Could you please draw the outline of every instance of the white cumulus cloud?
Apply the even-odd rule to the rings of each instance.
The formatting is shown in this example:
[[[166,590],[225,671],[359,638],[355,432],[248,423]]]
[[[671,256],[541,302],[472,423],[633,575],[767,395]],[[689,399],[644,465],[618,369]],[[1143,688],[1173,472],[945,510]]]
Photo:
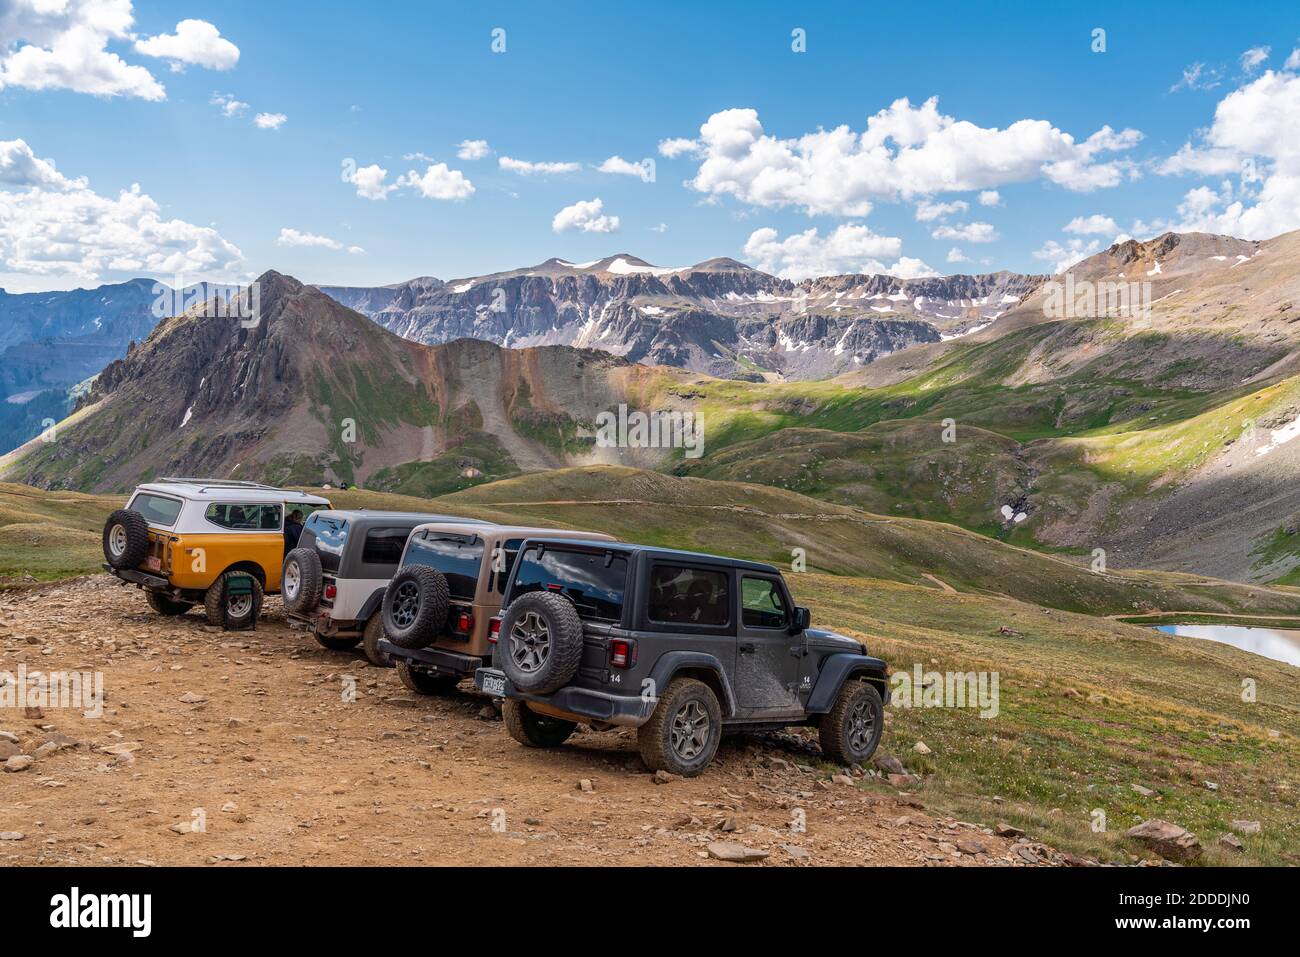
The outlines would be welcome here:
[[[562,209],[553,217],[552,226],[553,231],[560,232],[573,230],[582,232],[609,233],[618,231],[620,227],[620,217],[603,214],[603,201],[599,198],[587,201],[579,201]]]
[[[398,179],[398,185],[409,186],[415,189],[425,198],[439,200],[459,200],[467,198],[476,191],[472,183],[461,171],[451,169],[444,163],[430,164],[422,175],[413,170]]]
[[[1188,143],[1158,167],[1161,173],[1212,176],[1240,173],[1241,189],[1234,191],[1229,181],[1215,189],[1204,185],[1188,192],[1179,208],[1182,221],[1168,225],[1176,230],[1221,233],[1249,239],[1265,239],[1300,227],[1300,122],[1300,75],[1294,72],[1265,70],[1260,76],[1224,97],[1216,106],[1213,123],[1194,143]]]
[[[661,155],[668,158],[674,158],[684,155],[697,156],[701,148],[700,143],[694,139],[684,138],[672,138],[661,140],[658,145],[658,150]]]
[[[467,139],[458,144],[457,157],[464,161],[473,161],[485,158],[490,154],[491,150],[487,141],[482,139],[473,140]]]
[[[958,247],[953,247],[948,251],[946,259],[947,263],[961,263],[970,261],[969,257],[965,254],[963,250]]]
[[[277,130],[286,122],[287,116],[282,113],[257,113],[254,119],[254,125],[260,129]]]
[[[614,155],[602,162],[596,169],[600,172],[605,173],[636,176],[644,182],[653,182],[655,178],[655,167],[652,159],[639,162],[635,162],[624,159],[618,155]]]
[[[231,118],[240,115],[249,109],[249,104],[239,100],[232,95],[214,92],[208,103],[218,107],[226,117]]]
[[[998,190],[984,190],[979,193],[978,200],[981,206],[990,207],[996,207],[1002,205],[1002,198]]]
[[[878,235],[864,224],[842,224],[823,236],[816,227],[781,238],[776,229],[769,227],[757,229],[750,236],[744,246],[744,256],[761,270],[796,281],[814,276],[853,273],[887,273],[891,268],[882,264],[881,259],[898,259],[903,241],[897,237]],[[920,260],[909,260],[901,268],[906,269]]]
[[[123,279],[142,275],[169,276],[186,273],[236,277],[243,264],[242,252],[211,227],[163,217],[159,204],[134,184],[114,197],[96,194],[84,178],[70,179],[58,173],[52,160],[36,158],[24,140],[0,142],[0,270],[44,278],[47,285],[51,282],[89,284],[108,279]]]
[[[1081,142],[1044,120],[1019,119],[1004,129],[983,127],[939,113],[937,97],[915,107],[904,97],[869,118],[861,134],[844,125],[783,140],[765,132],[755,109],[729,109],[714,114],[700,127],[701,162],[689,186],[713,198],[728,196],[757,207],[797,207],[808,213],[861,217],[869,213],[873,199],[897,200],[948,192],[992,189],[1004,184],[1044,178],[1072,190],[1086,191],[1119,183],[1132,164],[1120,160],[1100,161],[1101,154],[1130,148],[1142,138],[1139,131],[1102,128]]]
[[[967,212],[970,206],[966,201],[958,200],[949,203],[935,202],[923,200],[916,205],[915,216],[918,221],[929,222],[938,219],[942,219],[949,215]]]
[[[1052,262],[1054,273],[1062,273],[1080,261],[1099,251],[1101,247],[1101,240],[1070,239],[1064,244],[1052,239],[1031,254],[1036,259]]]
[[[1120,228],[1114,220],[1110,217],[1099,214],[1095,214],[1085,217],[1075,217],[1063,227],[1063,232],[1079,235],[1102,234],[1114,236],[1120,232]]]
[[[365,167],[360,167],[349,173],[345,166],[344,180],[355,185],[358,197],[371,200],[384,200],[392,192],[397,189],[397,185],[385,183],[389,171],[376,164],[372,164]]]
[[[546,175],[575,172],[581,169],[581,164],[574,162],[532,162],[520,160],[505,156],[500,156],[498,162],[499,168],[505,171],[516,173],[522,175]]]
[[[66,90],[103,97],[128,96],[153,101],[166,99],[164,87],[142,66],[130,64],[106,48],[110,41],[129,41],[133,17],[131,0],[6,0],[0,4],[0,89],[11,86],[33,90]]]
[[[140,54],[171,60],[174,70],[182,69],[186,65],[194,65],[215,70],[228,70],[233,68],[239,60],[240,52],[237,46],[221,35],[217,27],[207,21],[196,19],[185,19],[177,24],[175,34],[169,35],[165,34],[135,41],[134,48]]]
[[[306,232],[291,228],[282,228],[276,241],[277,245],[292,247],[312,247],[339,250],[343,249],[343,244],[338,241],[323,235]]]
[[[994,242],[999,238],[999,234],[995,227],[988,223],[982,222],[973,222],[957,225],[941,225],[934,229],[931,234],[933,238],[968,242],[973,243],[985,243]]]

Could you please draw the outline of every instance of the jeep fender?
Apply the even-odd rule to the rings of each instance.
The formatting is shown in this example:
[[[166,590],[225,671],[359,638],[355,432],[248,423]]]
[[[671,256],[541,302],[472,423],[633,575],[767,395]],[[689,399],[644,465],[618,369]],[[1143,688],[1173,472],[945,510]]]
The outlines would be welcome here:
[[[358,613],[357,621],[368,621],[371,616],[380,612],[382,605],[386,589],[385,587],[380,587],[374,591],[362,606]]]
[[[683,671],[704,670],[715,676],[721,692],[719,704],[725,718],[736,714],[736,704],[734,694],[725,672],[717,658],[703,652],[681,651],[672,651],[661,656],[648,677],[653,683],[654,693],[657,697],[673,678]]]
[[[886,675],[886,664],[883,660],[853,653],[843,652],[829,655],[822,663],[818,679],[809,697],[805,710],[810,713],[826,713],[831,709],[844,682],[855,677],[867,678],[877,685],[883,702],[887,704],[889,700],[889,687]]]

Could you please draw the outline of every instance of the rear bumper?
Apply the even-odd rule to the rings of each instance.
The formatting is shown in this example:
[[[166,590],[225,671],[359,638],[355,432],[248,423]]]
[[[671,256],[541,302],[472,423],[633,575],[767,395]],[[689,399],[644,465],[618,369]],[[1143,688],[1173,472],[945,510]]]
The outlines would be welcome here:
[[[462,676],[472,674],[483,667],[483,658],[438,648],[410,649],[399,647],[382,638],[376,645],[382,655],[395,663],[403,663],[415,669],[434,673]]]
[[[107,563],[102,563],[102,568],[110,574],[122,580],[156,590],[173,591],[173,587],[167,579],[163,577],[134,569],[117,569]]]
[[[636,696],[617,695],[575,686],[567,686],[547,695],[532,695],[519,692],[501,670],[483,667],[475,671],[475,686],[482,692],[485,678],[497,679],[504,688],[504,697],[544,705],[550,710],[564,712],[583,719],[630,727],[638,727],[648,721],[657,701]]]

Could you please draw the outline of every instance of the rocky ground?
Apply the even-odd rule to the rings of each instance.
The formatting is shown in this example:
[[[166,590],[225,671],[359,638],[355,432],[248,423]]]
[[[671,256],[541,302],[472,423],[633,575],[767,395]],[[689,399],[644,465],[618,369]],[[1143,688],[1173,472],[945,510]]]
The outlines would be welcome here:
[[[221,633],[195,612],[176,620],[152,614],[138,591],[98,576],[0,593],[0,681],[15,681],[18,671],[102,671],[106,700],[99,718],[52,703],[33,711],[7,702],[0,716],[0,860],[6,864],[183,865],[383,864],[710,864],[736,859],[758,866],[857,865],[1039,865],[1079,862],[995,822],[963,823],[926,810],[923,795],[894,788],[879,769],[834,769],[822,763],[813,737],[802,731],[725,740],[714,765],[700,778],[659,780],[642,766],[631,732],[581,732],[558,751],[528,751],[508,738],[490,701],[467,689],[449,698],[423,698],[404,689],[393,670],[372,667],[356,654],[326,651],[307,633],[290,629],[272,598],[257,632]],[[885,766],[894,743],[887,729],[879,758]]]

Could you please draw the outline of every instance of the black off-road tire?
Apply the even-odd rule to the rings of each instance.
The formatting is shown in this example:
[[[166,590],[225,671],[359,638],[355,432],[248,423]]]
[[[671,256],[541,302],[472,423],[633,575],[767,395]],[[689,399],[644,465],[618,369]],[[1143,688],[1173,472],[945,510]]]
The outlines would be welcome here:
[[[397,662],[396,667],[398,676],[404,686],[410,690],[423,695],[444,695],[449,694],[457,688],[460,678],[454,675],[443,675],[414,669],[404,662]]]
[[[871,683],[849,679],[845,681],[830,711],[822,717],[819,726],[819,736],[821,748],[827,760],[840,765],[849,765],[868,761],[879,744],[884,724],[883,703],[878,689]],[[859,722],[866,720],[866,727]]]
[[[315,549],[305,547],[293,548],[284,559],[281,578],[281,599],[286,611],[298,614],[306,614],[317,608],[323,588],[323,573],[319,555]],[[296,585],[290,584],[296,580]]]
[[[547,592],[529,592],[513,601],[503,616],[496,659],[511,682],[518,690],[531,694],[545,694],[556,690],[568,683],[577,672],[583,652],[583,624],[573,604],[561,595]]]
[[[659,700],[649,720],[638,729],[638,747],[644,763],[653,771],[662,770],[685,777],[693,777],[702,772],[714,758],[722,736],[722,714],[716,695],[704,682],[690,678],[677,678],[672,680]],[[682,742],[678,745],[679,717],[700,730],[689,735],[689,747],[685,747],[687,735],[681,735]],[[698,725],[702,717],[706,724]]]
[[[379,641],[386,637],[382,614],[376,613],[369,618],[363,633],[362,647],[365,657],[373,665],[379,667],[393,667],[393,663],[383,656],[377,646]]]
[[[146,589],[145,594],[147,602],[152,609],[159,614],[167,616],[178,616],[186,614],[193,606],[194,602],[174,599],[162,592]]]
[[[325,648],[334,651],[347,651],[353,649],[362,639],[362,635],[344,636],[328,636],[313,632],[316,641]]]
[[[386,588],[382,606],[383,629],[389,641],[401,648],[418,649],[429,645],[445,628],[449,611],[450,591],[446,578],[436,569],[421,565],[406,565],[399,569]]]
[[[113,568],[121,570],[134,569],[144,561],[149,551],[148,524],[141,512],[128,509],[118,509],[110,515],[104,526],[102,537],[103,552],[106,560]]]
[[[220,627],[226,625],[222,598],[225,591],[225,582],[232,577],[242,576],[251,579],[252,587],[250,610],[239,618],[231,620],[231,626],[235,628],[243,627],[249,624],[255,625],[261,611],[264,595],[261,583],[257,576],[243,570],[232,570],[223,573],[209,588],[205,595],[204,606],[207,619],[210,624]]]
[[[577,726],[575,722],[536,713],[520,700],[506,699],[502,706],[502,716],[506,729],[513,739],[527,747],[536,748],[552,748],[563,744],[571,735]]]

